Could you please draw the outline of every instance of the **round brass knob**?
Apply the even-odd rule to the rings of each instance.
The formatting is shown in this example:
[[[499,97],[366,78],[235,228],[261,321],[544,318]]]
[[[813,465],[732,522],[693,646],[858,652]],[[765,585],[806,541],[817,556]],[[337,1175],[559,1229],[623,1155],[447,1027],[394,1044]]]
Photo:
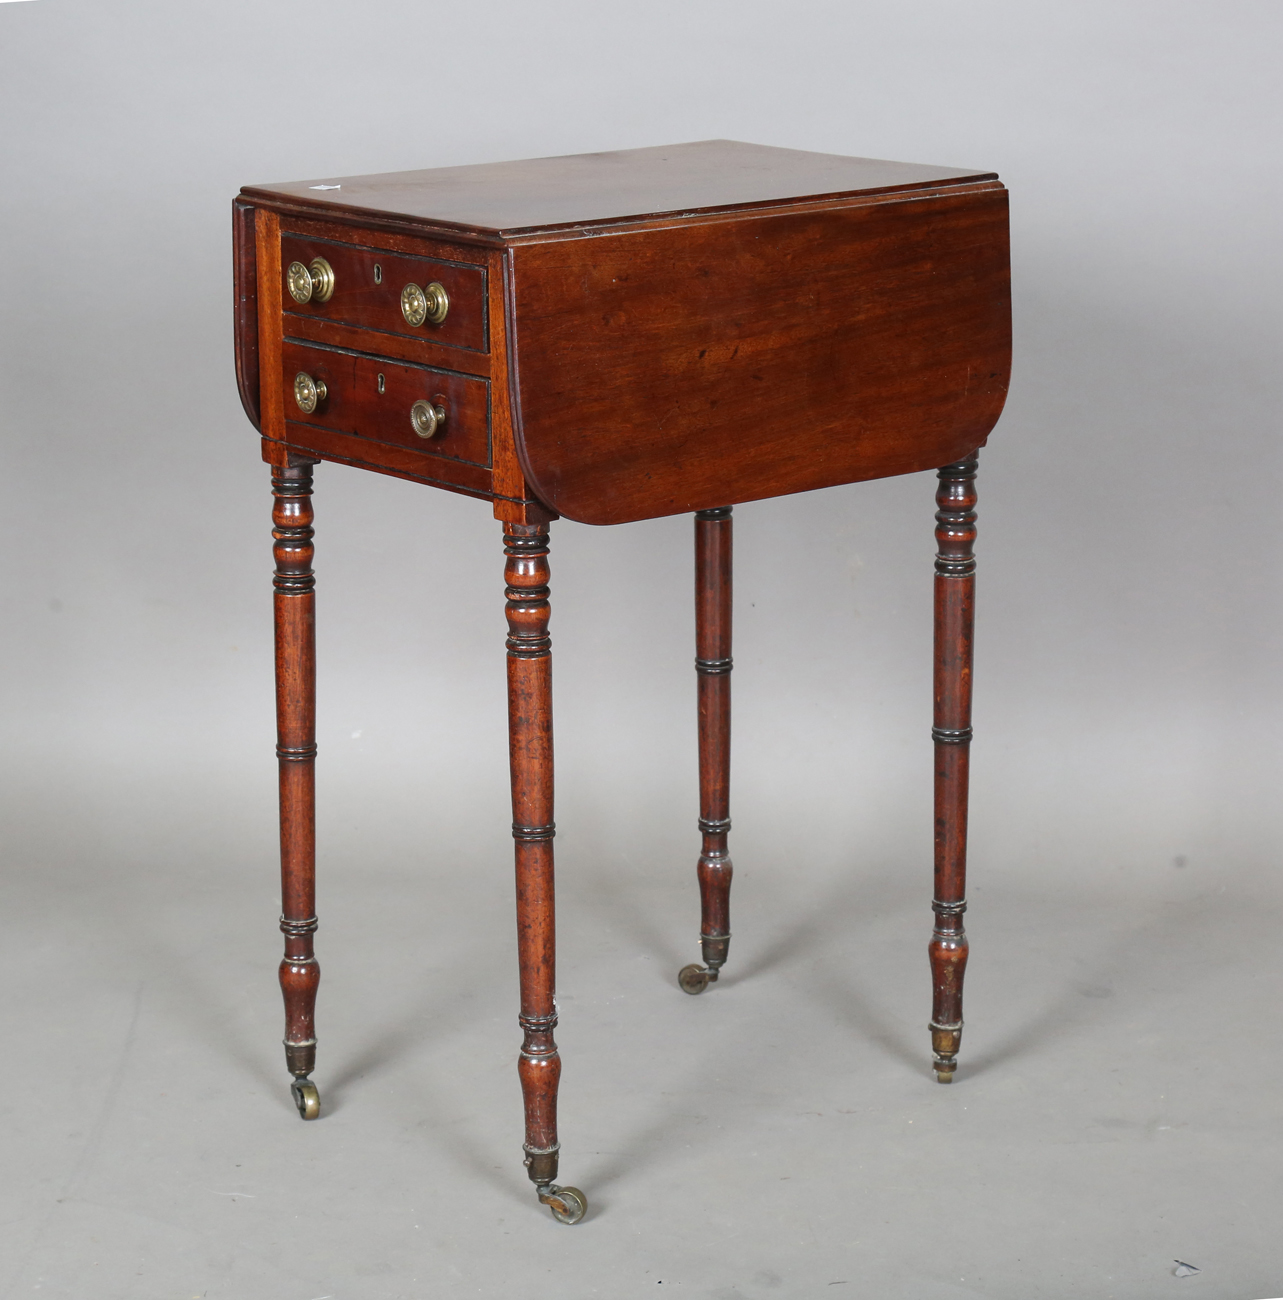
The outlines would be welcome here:
[[[411,423],[416,434],[423,439],[430,439],[442,431],[446,420],[446,409],[440,405],[434,405],[426,400],[419,400],[414,403],[411,409]]]
[[[433,282],[422,288],[414,283],[408,283],[401,293],[401,310],[408,324],[417,327],[427,322],[437,325],[443,323],[449,311],[449,297],[441,283]]]
[[[291,296],[301,305],[310,301],[325,303],[332,297],[335,287],[335,275],[333,269],[325,259],[319,257],[314,259],[307,265],[297,261],[291,263],[287,270],[287,283]]]
[[[323,380],[315,380],[305,372],[298,372],[294,382],[294,394],[296,403],[301,411],[306,414],[313,414],[328,395],[327,387]]]

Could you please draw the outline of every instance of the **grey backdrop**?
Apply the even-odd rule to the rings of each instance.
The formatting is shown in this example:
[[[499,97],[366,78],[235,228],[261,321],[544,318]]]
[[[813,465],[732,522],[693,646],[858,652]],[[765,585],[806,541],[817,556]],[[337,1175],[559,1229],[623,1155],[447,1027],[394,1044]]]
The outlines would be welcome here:
[[[1278,1063],[1280,516],[1279,4],[671,1],[513,3],[33,0],[0,6],[3,438],[3,908],[0,914],[0,1296],[298,1298],[687,1296],[1100,1297],[1281,1296]],[[567,1231],[536,1207],[520,1167],[498,528],[481,503],[332,465],[317,470],[321,718],[320,1124],[293,1118],[279,1046],[266,471],[235,394],[231,357],[230,202],[240,184],[717,138],[997,170],[1011,190],[1016,362],[1007,410],[982,457],[969,1019],[957,1085],[938,1089],[929,1075],[931,476],[919,476],[746,506],[737,511],[734,933],[729,978],[700,1000],[676,991],[674,971],[697,952],[690,521],[553,529],[565,1178],[590,1193],[591,1218]]]

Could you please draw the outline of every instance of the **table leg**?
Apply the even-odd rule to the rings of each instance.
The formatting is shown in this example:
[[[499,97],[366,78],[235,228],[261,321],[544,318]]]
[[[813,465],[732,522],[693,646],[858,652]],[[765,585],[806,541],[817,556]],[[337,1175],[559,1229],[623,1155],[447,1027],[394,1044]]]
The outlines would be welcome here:
[[[952,1082],[962,1033],[962,991],[969,946],[964,929],[969,762],[971,715],[975,566],[974,556],[977,459],[973,456],[938,471],[934,622],[935,853],[933,909],[937,917],[929,951],[933,983],[932,1041],[936,1076],[940,1083]]]
[[[700,511],[695,514],[695,584],[700,802],[699,828],[704,839],[697,869],[701,901],[701,944],[703,965],[689,964],[678,974],[679,985],[688,994],[698,994],[717,979],[729,952],[729,899],[733,869],[726,842],[731,825],[729,814],[733,524],[731,506]]]
[[[274,604],[277,727],[282,887],[282,918],[285,954],[278,973],[286,1011],[285,1051],[287,1067],[293,1076],[292,1095],[303,1119],[315,1119],[319,1113],[319,1093],[309,1077],[315,1065],[314,1009],[320,974],[312,946],[317,923],[315,912],[315,630],[313,556],[312,461],[273,470]]]
[[[540,1201],[562,1222],[576,1223],[584,1216],[587,1201],[577,1188],[556,1186],[559,1150],[556,1109],[561,1063],[553,1032],[556,1025],[553,782],[549,576],[549,532],[546,524],[509,524],[505,525],[508,708],[520,978],[520,1023],[524,1036],[518,1067],[525,1110],[525,1164]]]

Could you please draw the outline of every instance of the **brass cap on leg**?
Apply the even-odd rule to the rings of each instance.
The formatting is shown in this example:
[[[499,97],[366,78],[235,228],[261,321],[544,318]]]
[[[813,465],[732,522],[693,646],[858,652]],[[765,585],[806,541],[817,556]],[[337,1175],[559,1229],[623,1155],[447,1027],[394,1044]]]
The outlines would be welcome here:
[[[932,1045],[935,1058],[934,1065],[937,1081],[941,1083],[951,1083],[957,1066],[956,1057],[960,1047],[962,1024],[952,1026],[931,1025]]]

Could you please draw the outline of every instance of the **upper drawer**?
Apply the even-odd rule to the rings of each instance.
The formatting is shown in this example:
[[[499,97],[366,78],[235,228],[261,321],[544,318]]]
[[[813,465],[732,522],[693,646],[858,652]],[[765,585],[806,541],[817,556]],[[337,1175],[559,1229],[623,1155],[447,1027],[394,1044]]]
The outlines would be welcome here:
[[[486,320],[486,269],[283,232],[281,242],[282,300],[285,313],[330,320],[337,323],[482,352],[488,351]],[[332,290],[323,302],[316,290],[308,301],[301,302],[291,293],[291,266],[296,263],[308,269],[316,258],[324,259],[332,273]],[[407,286],[417,286],[420,296],[410,292],[411,306],[435,305],[440,300],[432,285],[444,290],[446,301],[444,319],[435,324],[430,311],[421,324],[412,324],[403,308],[403,294]],[[299,276],[294,283],[306,295],[307,280]]]

